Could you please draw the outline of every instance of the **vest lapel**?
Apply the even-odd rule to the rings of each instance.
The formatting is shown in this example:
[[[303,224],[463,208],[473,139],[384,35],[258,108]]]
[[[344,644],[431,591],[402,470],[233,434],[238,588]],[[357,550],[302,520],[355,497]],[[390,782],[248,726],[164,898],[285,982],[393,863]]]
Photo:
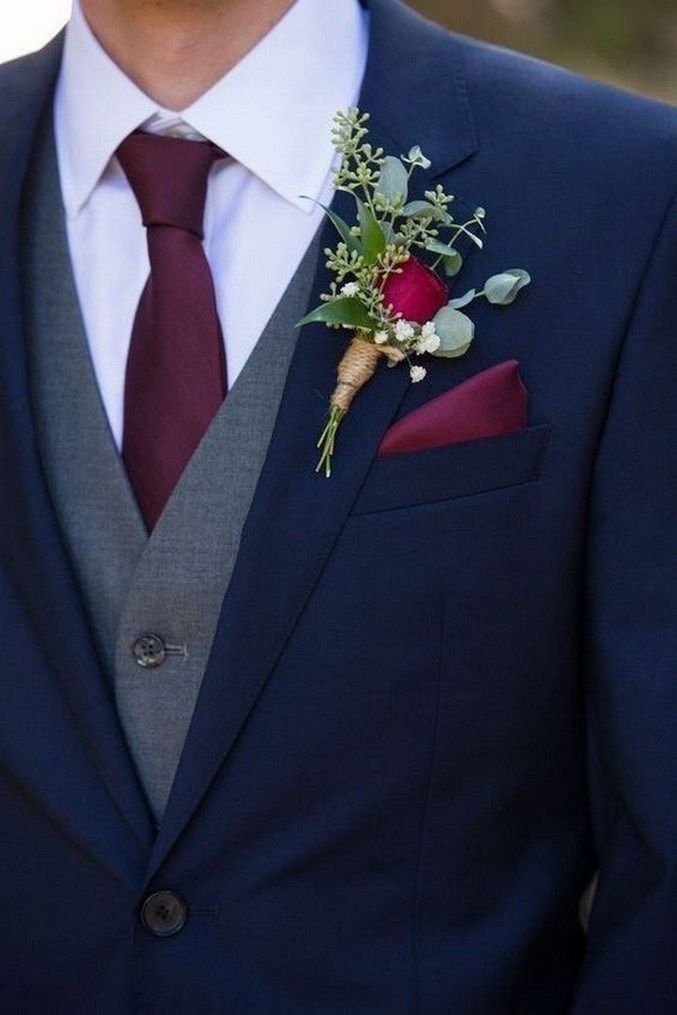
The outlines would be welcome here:
[[[28,161],[40,117],[50,98],[61,50],[60,37],[36,57],[26,71],[31,90],[21,81],[26,93],[17,97],[13,118],[5,128],[0,146],[0,280],[0,392],[0,474],[4,477],[0,492],[0,558],[11,587],[17,592],[42,654],[40,670],[18,690],[9,688],[4,716],[8,724],[28,731],[38,722],[42,737],[14,737],[8,728],[7,760],[15,774],[74,838],[95,853],[101,862],[123,879],[133,884],[152,832],[150,818],[125,745],[60,534],[41,467],[30,403],[20,291],[18,233],[21,194]],[[68,736],[68,748],[60,752],[58,736]],[[58,693],[50,682],[47,666],[57,680]]]
[[[186,824],[226,756],[280,656],[337,539],[383,435],[409,385],[407,368],[381,369],[359,395],[341,430],[335,464],[330,480],[315,472],[317,457],[315,442],[321,429],[347,335],[316,324],[300,331],[269,452],[242,536],[239,554],[224,602],[212,651],[181,761],[146,874],[151,878]],[[390,151],[403,152],[418,142],[440,172],[468,157],[476,147],[461,79],[445,63],[436,67],[434,47],[424,46],[417,18],[395,0],[370,0],[371,30],[370,56],[359,106],[371,113],[372,140]],[[355,216],[352,197],[339,193],[332,207],[346,218]],[[329,275],[323,266],[318,269],[311,303],[316,303],[320,292],[328,291]],[[437,108],[445,109],[444,123],[457,125],[451,144],[440,124]],[[322,246],[335,243],[332,226],[326,225]],[[418,181],[424,190],[434,182],[421,174]],[[426,67],[426,81],[417,80],[421,65]]]
[[[143,551],[126,591],[126,599],[117,630],[115,685],[119,715],[153,812],[158,818],[164,811],[206,668],[224,596],[235,563],[242,530],[266,456],[296,340],[295,323],[305,311],[318,262],[319,243],[314,239],[287,289],[218,413],[211,423],[172,494]],[[140,671],[129,648],[143,631],[161,635],[166,643],[177,647],[159,669]]]

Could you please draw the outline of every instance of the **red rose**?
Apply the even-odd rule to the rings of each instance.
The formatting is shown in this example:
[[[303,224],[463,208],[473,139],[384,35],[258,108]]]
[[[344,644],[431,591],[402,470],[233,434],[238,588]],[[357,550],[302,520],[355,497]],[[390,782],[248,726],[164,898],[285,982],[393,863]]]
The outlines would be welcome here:
[[[446,285],[435,272],[412,255],[401,267],[400,273],[390,274],[383,289],[386,305],[391,304],[394,312],[402,315],[404,319],[422,324],[431,320],[440,309],[447,305],[449,299]]]

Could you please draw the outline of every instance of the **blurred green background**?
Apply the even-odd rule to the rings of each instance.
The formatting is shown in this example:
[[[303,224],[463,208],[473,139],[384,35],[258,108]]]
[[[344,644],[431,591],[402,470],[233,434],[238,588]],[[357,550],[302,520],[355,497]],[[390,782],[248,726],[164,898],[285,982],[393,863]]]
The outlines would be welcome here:
[[[411,6],[453,30],[523,51],[598,78],[675,103],[677,99],[677,0],[408,0]]]

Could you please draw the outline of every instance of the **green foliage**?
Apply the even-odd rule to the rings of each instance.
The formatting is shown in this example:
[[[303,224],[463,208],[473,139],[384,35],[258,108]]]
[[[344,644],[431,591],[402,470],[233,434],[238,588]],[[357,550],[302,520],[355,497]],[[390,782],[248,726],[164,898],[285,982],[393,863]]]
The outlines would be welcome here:
[[[326,249],[327,265],[335,277],[329,292],[323,296],[324,306],[316,310],[312,319],[339,325],[347,324],[341,316],[347,299],[360,300],[368,317],[359,326],[379,336],[378,342],[397,341],[404,352],[419,351],[423,336],[419,325],[396,331],[397,315],[393,315],[386,304],[383,292],[388,277],[401,268],[413,254],[432,259],[432,270],[442,269],[450,278],[460,271],[464,259],[454,244],[462,235],[481,248],[484,211],[479,209],[466,221],[456,221],[450,209],[455,199],[440,185],[422,192],[424,196],[409,200],[414,174],[430,169],[431,162],[418,145],[399,158],[373,146],[369,140],[368,115],[353,107],[336,115],[332,138],[341,162],[335,176],[335,188],[353,194],[357,208],[357,225],[352,227],[331,210],[325,209],[341,240],[334,248]],[[333,316],[327,308],[337,301],[342,309]]]
[[[451,209],[455,199],[440,185],[423,190],[423,196],[409,200],[415,173],[428,170],[432,164],[418,145],[411,148],[407,155],[391,156],[369,143],[368,115],[353,107],[336,115],[332,139],[341,161],[335,175],[335,187],[355,197],[358,224],[351,226],[331,209],[323,208],[340,236],[337,245],[326,249],[327,265],[334,278],[320,305],[299,323],[323,322],[332,327],[352,328],[371,335],[374,342],[404,358],[425,353],[446,357],[462,356],[474,338],[474,323],[461,309],[482,295],[493,304],[506,305],[513,302],[520,290],[531,281],[526,270],[512,269],[490,277],[481,291],[474,289],[450,301],[431,322],[406,321],[388,302],[385,293],[387,278],[400,271],[413,254],[429,262],[429,267],[450,277],[457,275],[464,262],[456,244],[462,237],[482,250],[485,231],[485,210],[479,206],[466,221],[456,221]],[[412,380],[419,380],[426,374],[423,368],[410,366]]]
[[[433,320],[435,325],[435,331],[441,342],[439,349],[433,355],[448,358],[461,356],[466,352],[474,338],[474,323],[469,317],[458,310],[448,306],[439,311]]]
[[[431,252],[442,255],[443,258],[455,258],[459,253],[450,244],[444,243],[435,237],[429,237],[425,243],[425,248]]]
[[[309,200],[323,209],[325,213],[335,227],[349,251],[357,251],[361,249],[361,245],[359,241],[351,232],[349,225],[337,214],[320,202],[306,196],[302,194],[303,200]]]
[[[416,200],[405,205],[402,212],[404,217],[413,218],[429,218],[431,219],[435,217],[435,206],[428,201]]]
[[[338,385],[332,397],[329,417],[318,443],[321,453],[317,469],[330,476],[338,430],[354,394],[370,379],[380,358],[385,357],[391,366],[406,360],[412,384],[424,380],[427,368],[411,362],[413,357],[428,354],[449,358],[464,355],[474,338],[474,322],[459,309],[481,295],[493,304],[511,303],[521,288],[530,281],[528,273],[518,268],[490,277],[481,293],[472,288],[465,296],[451,301],[430,320],[407,320],[405,316],[418,314],[387,285],[392,275],[405,271],[413,256],[419,258],[438,278],[431,280],[423,267],[410,264],[431,286],[437,308],[446,297],[439,268],[450,278],[459,273],[464,260],[456,244],[463,237],[482,250],[485,210],[478,206],[467,221],[456,221],[451,209],[455,198],[440,185],[424,191],[422,198],[409,199],[413,174],[431,169],[431,162],[417,144],[398,158],[369,143],[368,115],[353,107],[336,114],[332,136],[340,161],[334,180],[335,188],[355,197],[358,223],[351,226],[331,209],[323,207],[340,238],[336,246],[325,249],[327,267],[333,276],[328,292],[321,296],[322,303],[300,321],[299,326],[319,321],[333,328],[349,328],[356,332],[338,368]]]
[[[370,265],[377,261],[380,254],[386,249],[386,239],[384,231],[372,210],[360,198],[356,197],[360,230],[362,254],[364,263]]]
[[[342,297],[337,299],[323,303],[299,321],[297,327],[316,322],[323,322],[329,324],[364,329],[373,329],[373,323],[363,304],[359,299],[352,297]]]
[[[466,306],[476,298],[477,292],[475,288],[473,288],[461,297],[453,299],[449,302],[449,306],[455,309],[459,309]]]
[[[485,282],[484,293],[490,303],[502,305],[507,305],[513,302],[521,289],[530,283],[530,275],[522,269],[509,269],[505,272],[491,277]]]
[[[407,201],[409,181],[409,174],[401,160],[392,156],[387,156],[384,160],[379,179],[374,194],[393,202],[398,201],[403,204]]]
[[[449,254],[442,257],[442,262],[445,272],[448,277],[455,277],[461,270],[463,263],[462,255],[456,250],[452,249]]]

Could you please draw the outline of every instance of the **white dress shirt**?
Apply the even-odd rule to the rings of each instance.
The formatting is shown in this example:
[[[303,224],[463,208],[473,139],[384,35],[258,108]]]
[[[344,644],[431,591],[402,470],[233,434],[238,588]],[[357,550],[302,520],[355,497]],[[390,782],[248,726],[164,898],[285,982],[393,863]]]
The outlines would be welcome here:
[[[216,165],[210,177],[205,217],[205,250],[211,267],[226,349],[229,382],[232,386],[301,261],[320,223],[322,212],[300,195],[307,195],[326,204],[331,199],[333,154],[329,132],[335,111],[356,103],[366,63],[368,43],[367,17],[357,0],[298,0],[273,29],[233,69],[192,105],[178,113],[163,110],[123,73],[100,46],[76,2],[67,30],[62,64],[55,95],[55,129],[60,178],[67,219],[67,233],[76,286],[96,377],[114,438],[120,448],[122,439],[125,366],[135,313],[149,270],[146,236],[135,197],[113,153],[126,136],[137,128],[210,140],[232,156]]]

